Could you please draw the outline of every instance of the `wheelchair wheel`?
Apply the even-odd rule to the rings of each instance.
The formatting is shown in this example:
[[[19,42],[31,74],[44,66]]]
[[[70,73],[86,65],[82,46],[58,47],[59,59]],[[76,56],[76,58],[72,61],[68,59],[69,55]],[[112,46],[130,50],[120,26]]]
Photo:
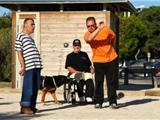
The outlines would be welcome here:
[[[64,86],[64,92],[63,93],[64,99],[68,104],[71,100],[71,84],[69,83],[65,83]]]

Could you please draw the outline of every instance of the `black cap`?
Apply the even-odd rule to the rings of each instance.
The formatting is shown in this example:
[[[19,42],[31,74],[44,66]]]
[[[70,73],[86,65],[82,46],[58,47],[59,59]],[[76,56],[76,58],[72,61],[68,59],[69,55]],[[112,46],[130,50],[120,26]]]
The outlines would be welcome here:
[[[79,39],[75,39],[73,42],[73,46],[81,46],[81,43]]]

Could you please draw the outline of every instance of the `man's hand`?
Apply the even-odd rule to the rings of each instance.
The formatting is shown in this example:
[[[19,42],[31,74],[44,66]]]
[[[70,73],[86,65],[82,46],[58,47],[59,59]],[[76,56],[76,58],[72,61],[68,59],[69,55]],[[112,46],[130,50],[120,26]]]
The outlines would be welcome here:
[[[94,70],[93,66],[90,66],[90,73],[93,74],[94,74]]]
[[[21,67],[20,71],[19,72],[20,75],[23,76],[25,71],[25,63],[23,57],[23,55],[21,51],[16,52],[18,53],[18,57]]]
[[[98,28],[101,29],[102,29],[105,25],[103,21],[101,21],[100,23],[99,21]]]
[[[93,68],[90,72],[93,74],[94,74],[94,70]]]
[[[21,67],[20,71],[19,72],[19,73],[22,77],[23,75],[24,77],[25,67]]]

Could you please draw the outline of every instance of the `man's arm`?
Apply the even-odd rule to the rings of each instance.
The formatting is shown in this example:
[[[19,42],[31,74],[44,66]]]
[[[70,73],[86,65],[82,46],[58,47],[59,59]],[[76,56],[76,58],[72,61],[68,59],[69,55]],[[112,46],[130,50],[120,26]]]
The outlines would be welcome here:
[[[65,67],[68,71],[70,73],[76,73],[77,70],[75,68],[71,67],[72,65],[72,56],[69,54],[68,53],[66,60]]]
[[[92,73],[94,73],[94,69],[91,62],[89,57],[87,53],[85,51],[86,59],[87,57],[88,64],[90,67],[90,73],[94,74]]]
[[[19,72],[20,75],[23,76],[25,71],[25,64],[22,53],[23,52],[19,51],[17,52],[18,56],[18,59],[21,66],[21,68]]]
[[[96,36],[100,30],[98,27],[95,31],[88,36],[86,37],[85,35],[84,39],[87,43],[93,40]]]
[[[113,47],[116,48],[116,35],[112,30],[113,34],[113,39],[112,37],[113,41]]]
[[[94,39],[99,32],[104,26],[104,22],[100,22],[96,30],[89,35],[90,36],[85,36],[84,39],[87,43]]]
[[[93,66],[90,66],[90,71],[93,75],[94,74],[94,70]]]
[[[69,72],[70,73],[74,73],[79,72],[77,70],[72,67],[67,67],[67,68]]]

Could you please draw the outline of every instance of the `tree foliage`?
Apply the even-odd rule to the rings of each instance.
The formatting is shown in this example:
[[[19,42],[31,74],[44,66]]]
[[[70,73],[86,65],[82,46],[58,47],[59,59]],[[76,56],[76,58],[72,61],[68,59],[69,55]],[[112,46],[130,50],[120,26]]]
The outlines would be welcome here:
[[[146,40],[146,29],[147,29],[145,24],[137,17],[134,15],[133,15],[129,17],[121,17],[120,20],[120,44],[119,42],[120,50],[120,59],[123,60],[123,59],[126,60],[135,59],[135,55],[140,47],[141,49],[143,45],[143,44]]]
[[[152,7],[148,9],[144,9],[138,16],[146,25],[147,27],[147,40],[143,48],[143,51],[146,52],[151,52],[152,58],[160,58],[160,53],[159,55],[160,51],[160,7]]]
[[[134,14],[129,17],[120,17],[120,36],[119,40],[120,52],[120,60],[131,60],[135,59],[135,56],[138,50],[140,50],[140,55],[139,53],[138,58],[146,59],[147,57],[147,52],[151,52],[151,57],[155,59],[160,57],[160,34],[160,7],[150,7],[152,8],[147,8],[138,13],[138,15],[134,15]]]
[[[11,26],[11,19],[9,15],[5,15],[7,16],[1,16],[0,19],[0,29],[6,28],[10,28]]]
[[[11,45],[12,47],[11,40],[11,18],[8,16],[4,16],[0,17],[0,81],[9,81],[11,77]]]

